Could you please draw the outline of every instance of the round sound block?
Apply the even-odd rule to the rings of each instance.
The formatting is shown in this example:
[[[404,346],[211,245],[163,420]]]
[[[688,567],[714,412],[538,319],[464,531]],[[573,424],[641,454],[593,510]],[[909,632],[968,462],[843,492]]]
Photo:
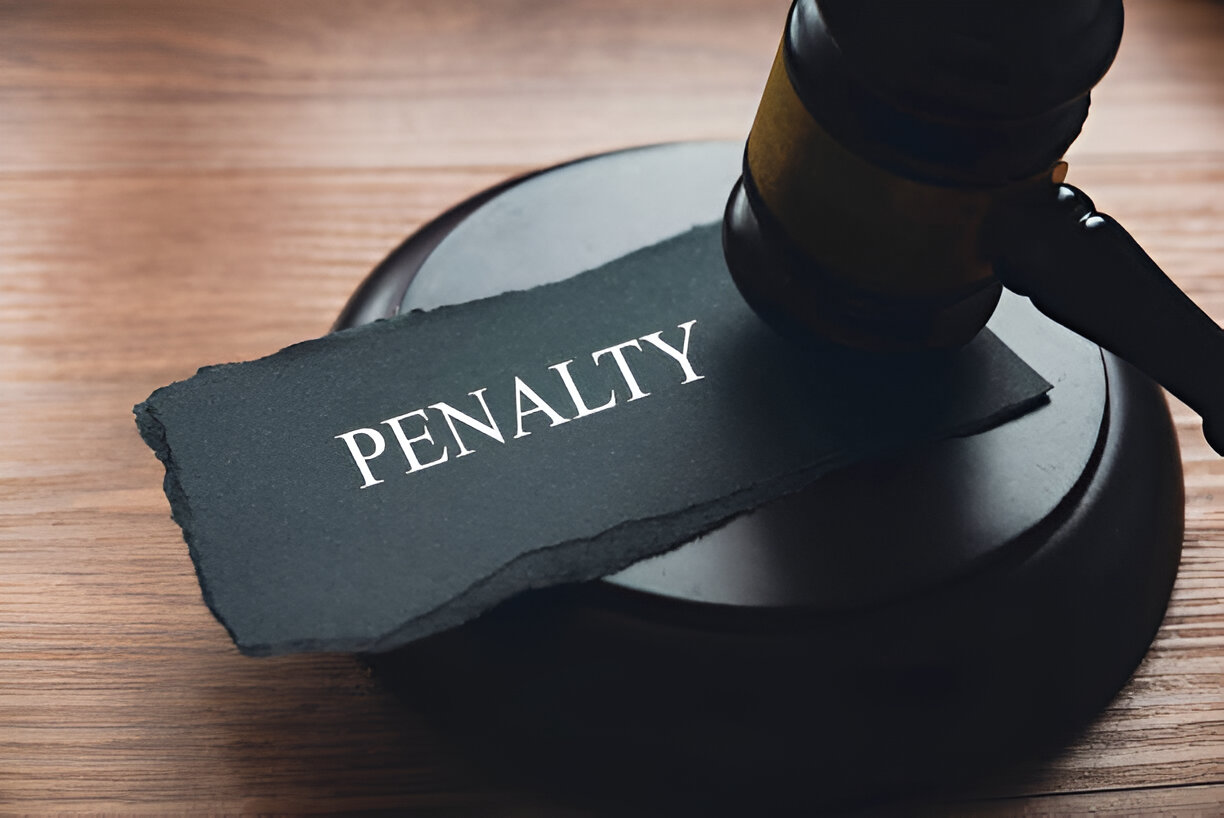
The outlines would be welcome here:
[[[946,780],[1058,737],[1104,706],[1141,660],[1163,616],[1180,555],[1184,503],[1178,449],[1162,394],[1146,377],[1008,295],[991,321],[990,328],[1054,386],[1048,404],[993,430],[839,471],[663,556],[642,562],[602,581],[524,595],[466,626],[371,660],[389,684],[405,683],[427,707],[494,761],[603,794],[643,789],[726,803],[737,794],[819,802]],[[560,280],[701,224],[717,221],[739,171],[742,145],[680,142],[600,155],[513,180],[449,210],[406,241],[362,284],[337,323],[339,327]]]

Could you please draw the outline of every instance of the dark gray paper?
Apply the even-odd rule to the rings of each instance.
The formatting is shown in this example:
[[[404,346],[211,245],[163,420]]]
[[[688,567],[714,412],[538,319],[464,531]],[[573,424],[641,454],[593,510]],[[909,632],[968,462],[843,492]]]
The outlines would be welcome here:
[[[244,653],[261,655],[306,650],[384,650],[461,623],[520,591],[605,575],[672,547],[845,464],[925,441],[984,429],[1039,403],[1050,386],[988,331],[946,360],[881,368],[839,363],[795,349],[774,335],[741,300],[724,266],[717,225],[702,227],[563,282],[396,318],[299,344],[259,361],[203,368],[195,377],[158,390],[135,409],[141,434],[166,466],[165,490],[194,560],[205,600]]]

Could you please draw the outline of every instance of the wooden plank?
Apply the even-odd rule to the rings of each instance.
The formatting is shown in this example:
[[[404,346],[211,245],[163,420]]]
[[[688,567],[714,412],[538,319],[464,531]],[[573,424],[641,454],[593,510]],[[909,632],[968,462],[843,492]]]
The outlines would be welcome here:
[[[332,5],[261,0],[209,4],[2,0],[0,15],[0,170],[132,168],[355,167],[540,164],[627,145],[686,138],[744,138],[783,26],[787,0],[679,0],[670,3],[513,0],[409,0]],[[1099,88],[1086,132],[1073,154],[1201,153],[1221,150],[1216,136],[1224,123],[1222,96],[1224,9],[1209,0],[1128,2],[1130,19],[1118,62]]]
[[[786,17],[787,0],[682,0],[676,3],[510,0],[411,0],[395,3],[359,2],[342,6],[260,1],[210,4],[50,2],[0,3],[0,169],[155,167],[371,167],[549,163],[585,153],[656,141],[746,135]]]
[[[1082,136],[1069,152],[1073,160],[1095,155],[1117,156],[1188,155],[1219,152],[1223,147],[1217,137],[1224,125],[1224,86],[1219,82],[1224,73],[1224,7],[1212,0],[1176,0],[1161,2],[1126,0],[1124,37],[1117,58],[1102,82],[1092,92],[1092,108]]]
[[[1106,815],[1116,818],[1212,818],[1219,815],[1224,804],[1224,785],[1094,792],[959,804],[941,804],[936,807],[920,806],[910,812],[897,814],[941,816],[947,818],[1045,818],[1052,816],[1071,818]]]
[[[159,490],[161,468],[137,438],[128,410],[151,389],[207,363],[252,357],[323,331],[359,277],[410,227],[506,171],[266,172],[114,174],[11,180],[0,191],[0,345],[4,360],[0,408],[7,433],[0,440],[0,752],[0,801],[28,808],[98,809],[205,802],[226,810],[279,803],[369,807],[439,803],[515,805],[466,772],[415,712],[383,694],[349,657],[242,658],[203,606],[183,545]],[[1075,745],[1051,761],[1007,773],[980,791],[987,795],[1224,782],[1224,466],[1207,452],[1192,418],[1180,411],[1189,498],[1187,550],[1169,618],[1136,679]],[[1224,315],[1224,296],[1211,272],[1219,219],[1195,217],[1224,177],[1224,163],[1187,167],[1095,165],[1084,183],[1122,205],[1113,210],[1144,228],[1146,240],[1196,296]]]
[[[780,30],[785,2],[522,2],[304,3],[0,2],[0,462],[0,811],[229,811],[410,810],[423,815],[569,815],[573,811],[496,783],[468,766],[416,706],[393,699],[349,656],[243,659],[202,604],[185,548],[159,491],[161,468],[135,434],[129,408],[152,389],[208,363],[251,358],[325,331],[356,282],[406,233],[465,195],[537,164],[635,142],[699,136],[743,137]],[[1078,741],[1055,757],[1009,769],[930,808],[966,814],[1219,814],[1224,755],[1224,462],[1206,449],[1193,416],[1175,406],[1187,474],[1187,548],[1169,616],[1136,678]],[[1071,178],[1123,223],[1217,320],[1224,320],[1224,153],[1220,149],[1224,6],[1205,0],[1129,0],[1130,25],[1120,61],[1097,96],[1091,127],[1073,157]]]

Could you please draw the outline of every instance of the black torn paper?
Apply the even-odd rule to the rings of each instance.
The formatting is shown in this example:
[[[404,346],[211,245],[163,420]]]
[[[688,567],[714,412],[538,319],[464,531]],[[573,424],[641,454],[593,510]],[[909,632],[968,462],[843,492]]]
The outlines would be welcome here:
[[[135,409],[141,434],[166,466],[165,490],[195,564],[205,600],[244,653],[262,655],[311,650],[388,650],[461,623],[520,591],[603,576],[683,543],[744,511],[805,485],[833,468],[917,443],[988,428],[1041,402],[1049,385],[988,331],[942,362],[881,369],[839,366],[797,350],[773,334],[742,301],[725,269],[717,225],[701,227],[565,281],[423,313],[418,312],[305,342],[258,361],[202,368],[194,378],[159,389]]]

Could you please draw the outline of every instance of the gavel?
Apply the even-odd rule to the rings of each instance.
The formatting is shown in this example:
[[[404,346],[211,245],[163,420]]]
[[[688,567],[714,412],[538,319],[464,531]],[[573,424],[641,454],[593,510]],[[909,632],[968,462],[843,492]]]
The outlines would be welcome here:
[[[726,206],[722,239],[728,266],[744,298],[765,320],[788,336],[882,355],[957,347],[972,338],[992,315],[1003,285],[1027,298],[1046,315],[1133,364],[1202,416],[1205,437],[1215,451],[1224,455],[1224,429],[1218,419],[1224,387],[1224,332],[1171,281],[1116,220],[1098,211],[1084,192],[1064,183],[1068,165],[1061,159],[1087,118],[1090,90],[1108,70],[1120,43],[1124,19],[1122,0],[1003,0],[987,3],[893,0],[795,0],[744,152],[743,173]]]

